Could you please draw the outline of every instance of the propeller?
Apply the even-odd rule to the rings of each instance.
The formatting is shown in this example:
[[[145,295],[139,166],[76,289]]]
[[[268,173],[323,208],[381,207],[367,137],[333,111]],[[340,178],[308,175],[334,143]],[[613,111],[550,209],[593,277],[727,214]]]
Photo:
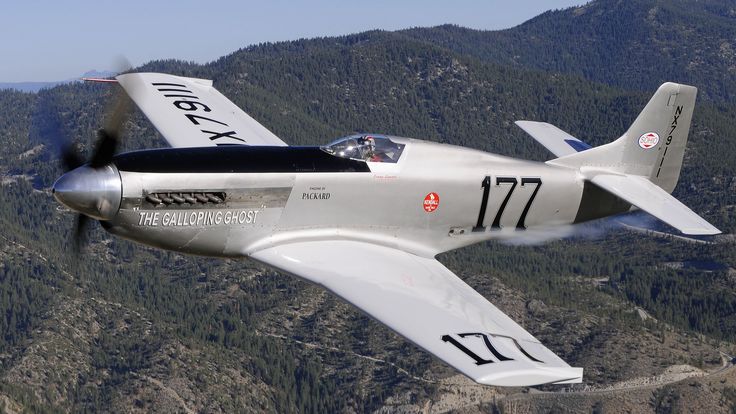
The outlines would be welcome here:
[[[86,235],[87,229],[89,225],[89,217],[80,213],[76,214],[74,229],[73,244],[72,246],[75,257],[81,251],[81,247],[86,244]]]
[[[97,131],[96,138],[92,155],[87,163],[92,168],[99,169],[111,163],[118,147],[123,127],[133,108],[132,101],[121,87],[117,86],[112,99],[105,112],[105,122],[103,127]],[[85,164],[84,158],[75,144],[68,142],[62,145],[60,160],[65,173],[80,167]],[[75,219],[75,227],[73,239],[73,246],[75,254],[80,252],[80,247],[86,243],[86,231],[90,223],[90,217],[78,212]],[[118,67],[125,67],[119,73],[130,70],[131,66],[122,58],[122,64]]]
[[[65,172],[75,169],[80,166],[84,163],[83,159],[80,155],[78,150],[75,145],[69,143],[65,143],[61,150],[61,162]]]

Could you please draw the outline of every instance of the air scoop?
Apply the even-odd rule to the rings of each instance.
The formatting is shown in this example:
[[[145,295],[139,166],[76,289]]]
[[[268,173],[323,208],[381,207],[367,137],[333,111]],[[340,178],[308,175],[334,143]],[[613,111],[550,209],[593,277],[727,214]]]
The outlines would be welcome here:
[[[116,166],[109,164],[96,169],[85,164],[61,176],[53,185],[53,194],[57,201],[75,211],[99,220],[111,220],[117,213],[121,203],[122,185],[120,176]]]

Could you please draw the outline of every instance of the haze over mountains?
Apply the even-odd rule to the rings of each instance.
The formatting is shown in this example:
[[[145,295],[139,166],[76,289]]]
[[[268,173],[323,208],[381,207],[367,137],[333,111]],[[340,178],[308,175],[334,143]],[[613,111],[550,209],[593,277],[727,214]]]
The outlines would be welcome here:
[[[580,237],[537,246],[479,245],[442,255],[439,259],[573,366],[584,366],[586,386],[567,393],[525,393],[520,390],[478,386],[323,290],[245,261],[194,258],[142,247],[110,236],[95,224],[82,260],[76,262],[68,246],[74,217],[56,205],[48,189],[60,173],[58,146],[68,138],[89,152],[112,91],[109,85],[72,83],[31,94],[0,90],[0,275],[0,405],[6,411],[261,411],[280,412],[383,411],[537,412],[541,411],[730,412],[736,407],[736,372],[720,353],[736,354],[736,119],[735,6],[732,1],[606,1],[544,14],[516,28],[494,33],[447,26],[250,46],[204,66],[178,61],[153,61],[138,69],[214,79],[216,88],[290,144],[321,144],[354,131],[382,132],[456,144],[541,161],[551,155],[512,124],[517,119],[545,120],[596,146],[616,138],[628,127],[660,83],[673,80],[698,86],[700,93],[677,197],[726,233],[710,244],[632,232],[610,222],[584,226]],[[124,150],[160,147],[166,145],[146,119],[137,113],[128,124]]]
[[[0,82],[0,90],[9,89],[24,92],[29,92],[34,93],[46,88],[51,88],[55,86],[67,83],[77,82],[86,77],[95,78],[104,78],[116,75],[116,73],[109,71],[90,70],[81,75],[80,77],[61,81],[51,81],[29,82]]]

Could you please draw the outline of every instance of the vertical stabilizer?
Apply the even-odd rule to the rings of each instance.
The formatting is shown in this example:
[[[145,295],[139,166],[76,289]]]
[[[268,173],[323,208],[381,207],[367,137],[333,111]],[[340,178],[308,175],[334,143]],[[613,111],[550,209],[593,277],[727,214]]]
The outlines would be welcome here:
[[[697,91],[695,87],[673,83],[666,83],[661,85],[649,102],[624,135],[615,141],[586,151],[551,160],[549,163],[579,168],[584,167],[600,168],[616,173],[644,176],[668,193],[672,192],[678,181],[692,117]]]

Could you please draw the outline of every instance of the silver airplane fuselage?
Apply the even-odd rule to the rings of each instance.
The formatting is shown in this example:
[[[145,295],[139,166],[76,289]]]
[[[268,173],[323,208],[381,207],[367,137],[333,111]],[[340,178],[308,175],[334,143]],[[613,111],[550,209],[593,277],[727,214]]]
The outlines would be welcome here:
[[[77,241],[91,216],[112,234],[148,245],[179,252],[216,257],[245,257],[322,286],[481,384],[507,386],[581,383],[584,369],[572,367],[434,258],[439,253],[491,239],[547,240],[564,234],[559,227],[629,211],[635,206],[687,235],[713,235],[721,232],[671,195],[680,175],[697,89],[691,86],[671,83],[662,84],[628,130],[615,141],[594,148],[549,123],[521,120],[516,123],[556,156],[545,163],[520,160],[455,146],[384,135],[358,134],[341,138],[321,147],[291,147],[225,98],[207,80],[152,73],[128,73],[115,78],[173,148],[113,154],[124,118],[114,115],[100,134],[89,164],[76,168],[80,156],[67,150],[62,160],[69,170],[53,186],[54,198],[79,214],[76,224]]]
[[[318,147],[249,147],[161,149],[120,154],[103,171],[87,169],[82,176],[98,174],[103,184],[91,185],[88,179],[83,185],[97,203],[97,215],[105,229],[119,236],[156,247],[193,254],[222,257],[247,256],[262,249],[286,242],[342,239],[368,242],[393,247],[427,257],[460,247],[494,238],[512,238],[526,232],[574,223],[628,210],[630,205],[614,200],[602,204],[598,193],[595,204],[586,201],[586,194],[593,191],[574,169],[509,158],[466,148],[392,136],[391,141],[406,145],[403,154],[397,163],[369,162],[342,158],[327,153]],[[58,191],[64,192],[64,183],[57,183]],[[120,185],[119,201],[114,189]],[[60,201],[70,204],[60,193]]]

